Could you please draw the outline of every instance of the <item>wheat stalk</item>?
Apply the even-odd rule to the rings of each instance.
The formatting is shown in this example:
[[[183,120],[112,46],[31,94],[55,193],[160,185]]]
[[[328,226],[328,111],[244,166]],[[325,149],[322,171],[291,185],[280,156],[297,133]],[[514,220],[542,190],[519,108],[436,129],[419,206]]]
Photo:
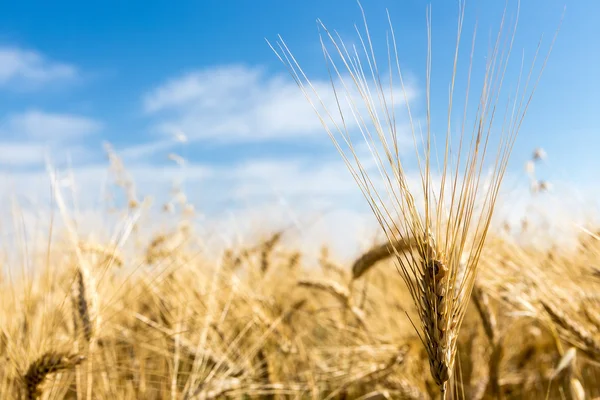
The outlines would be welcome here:
[[[385,376],[391,374],[393,368],[404,363],[407,350],[406,348],[402,348],[397,353],[390,357],[386,363],[376,366],[368,371],[363,372],[359,374],[352,379],[346,382],[327,396],[325,400],[330,400],[334,398],[339,394],[356,382],[363,382],[371,380],[380,379]]]
[[[330,293],[334,297],[347,309],[351,312],[364,329],[366,327],[365,316],[363,310],[356,306],[353,301],[351,295],[350,290],[343,286],[337,282],[330,280],[303,279],[298,281],[299,286],[318,290]]]
[[[443,160],[438,183],[434,183],[433,163],[437,156],[432,151],[431,92],[431,18],[428,12],[428,43],[426,91],[427,98],[426,133],[420,146],[419,135],[411,110],[408,91],[401,70],[394,31],[390,21],[387,57],[389,76],[382,75],[363,10],[364,34],[358,30],[358,46],[349,47],[320,21],[321,43],[333,93],[326,102],[319,94],[284,41],[280,37],[276,47],[268,44],[288,70],[314,110],[372,209],[391,246],[410,239],[415,240],[415,252],[400,252],[394,249],[398,268],[416,305],[422,330],[421,339],[429,356],[431,373],[444,397],[453,368],[458,334],[465,312],[501,183],[514,142],[542,72],[530,87],[539,49],[535,54],[531,69],[522,83],[520,75],[515,98],[506,108],[497,150],[488,177],[482,177],[492,130],[500,112],[499,103],[515,33],[503,46],[502,33],[505,26],[506,10],[487,62],[472,133],[469,138],[466,128],[471,80],[471,64],[468,71],[465,103],[457,154],[453,154],[451,121],[460,42],[464,16],[464,4],[460,1],[455,55],[451,82]],[[416,191],[401,160],[396,114],[396,104],[398,96],[406,107],[417,155],[423,199],[422,208],[417,204]],[[372,156],[374,169],[363,162],[354,145],[357,136],[363,138]],[[466,261],[461,268],[461,258],[466,250]],[[475,34],[470,57],[472,62],[475,45]],[[384,87],[384,79],[388,80],[389,89]],[[400,87],[394,83],[395,74]]]
[[[475,305],[482,322],[483,327],[491,346],[491,355],[488,363],[489,373],[488,378],[477,391],[483,396],[488,386],[492,394],[498,398],[503,398],[502,390],[500,383],[500,365],[504,354],[504,350],[495,315],[489,302],[488,295],[480,286],[476,285],[473,290],[473,301]]]

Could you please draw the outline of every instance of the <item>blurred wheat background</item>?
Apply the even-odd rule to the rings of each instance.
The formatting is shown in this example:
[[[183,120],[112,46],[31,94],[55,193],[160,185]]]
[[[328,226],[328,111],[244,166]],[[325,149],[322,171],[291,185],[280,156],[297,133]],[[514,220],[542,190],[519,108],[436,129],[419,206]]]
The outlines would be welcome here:
[[[392,251],[386,242],[376,242],[352,262],[340,263],[325,245],[317,259],[306,259],[301,248],[295,246],[291,229],[253,236],[255,240],[223,250],[218,257],[208,256],[201,244],[207,239],[193,231],[185,206],[170,218],[178,220],[174,230],[150,232],[152,222],[135,218],[143,204],[132,202],[123,211],[125,227],[113,241],[101,241],[71,232],[50,243],[28,244],[27,264],[36,265],[34,271],[2,277],[1,349],[3,359],[0,390],[2,398],[117,398],[121,399],[212,398],[382,398],[427,399],[439,396],[429,370],[427,354],[411,322],[418,318],[406,286],[391,260]],[[480,260],[481,266],[458,340],[452,393],[459,398],[526,398],[579,399],[600,396],[597,361],[600,353],[600,304],[596,296],[600,273],[596,266],[600,257],[599,231],[582,230],[575,246],[521,244],[520,237],[546,236],[542,228],[531,227],[525,219],[519,228],[500,227],[491,231]],[[399,252],[411,251],[410,242],[396,245]]]

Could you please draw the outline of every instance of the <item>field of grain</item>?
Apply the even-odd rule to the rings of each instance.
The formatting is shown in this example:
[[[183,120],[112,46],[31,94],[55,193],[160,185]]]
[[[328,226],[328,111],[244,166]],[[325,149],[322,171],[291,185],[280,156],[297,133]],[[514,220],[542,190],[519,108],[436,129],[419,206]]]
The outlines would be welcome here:
[[[194,233],[181,215],[181,223],[174,231],[143,235],[144,226],[135,226],[122,241],[132,244],[127,252],[118,250],[119,242],[94,242],[68,234],[29,251],[28,263],[38,266],[24,276],[2,276],[0,398],[137,399],[223,398],[374,399],[396,398],[415,399],[439,398],[438,388],[430,373],[429,358],[417,331],[419,318],[406,285],[393,262],[389,245],[374,246],[350,264],[340,264],[324,247],[320,259],[308,262],[281,230],[245,246],[226,249],[219,257],[206,257],[202,244],[207,239]],[[600,301],[596,298],[599,281],[600,240],[592,231],[583,232],[576,247],[521,245],[519,238],[542,234],[524,224],[521,232],[492,231],[482,252],[480,269],[458,338],[455,369],[447,394],[448,398],[575,399],[600,397],[598,358],[600,354]],[[398,252],[411,252],[411,242],[395,244]]]
[[[316,91],[283,39],[269,43],[316,112],[370,206],[383,234],[350,262],[343,261],[324,244],[318,257],[308,254],[286,227],[272,232],[259,230],[232,245],[216,249],[210,233],[197,231],[193,207],[180,192],[179,201],[159,207],[136,196],[135,187],[117,153],[108,148],[110,169],[126,200],[112,212],[113,234],[81,231],[50,167],[49,177],[54,186],[49,228],[38,235],[14,235],[4,247],[0,283],[0,399],[149,399],[600,399],[600,297],[600,231],[597,226],[578,226],[575,239],[550,235],[543,221],[524,215],[520,225],[494,220],[494,210],[506,200],[499,194],[515,139],[548,59],[552,44],[535,54],[530,68],[523,61],[512,92],[503,98],[503,85],[512,47],[510,23],[500,27],[509,34],[493,39],[483,79],[471,92],[454,91],[455,76],[470,76],[470,71],[453,71],[448,115],[431,116],[428,97],[424,124],[412,127],[420,174],[415,184],[402,165],[395,125],[396,106],[405,106],[412,126],[411,107],[400,100],[406,94],[393,29],[389,35],[387,60],[390,78],[379,70],[366,24],[352,48],[321,24],[323,51],[332,82],[330,94]],[[538,148],[526,166],[535,194],[548,190],[548,183],[535,179],[535,169],[546,153]],[[431,119],[448,119],[448,133],[433,134]],[[356,145],[356,137],[364,139],[372,159],[367,161]],[[169,229],[153,220],[157,213],[167,217]],[[463,116],[463,124],[450,127],[453,114]],[[427,88],[431,65],[428,53]]]

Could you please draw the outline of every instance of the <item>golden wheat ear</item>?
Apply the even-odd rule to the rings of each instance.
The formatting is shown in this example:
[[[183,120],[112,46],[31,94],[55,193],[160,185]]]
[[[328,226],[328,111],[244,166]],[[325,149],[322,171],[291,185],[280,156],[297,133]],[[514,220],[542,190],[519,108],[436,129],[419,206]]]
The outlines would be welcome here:
[[[23,381],[25,392],[25,400],[35,400],[41,397],[42,393],[40,386],[48,376],[54,373],[72,368],[81,363],[85,357],[78,355],[54,352],[47,352],[31,363],[23,377]]]
[[[522,80],[522,69],[513,102],[504,107],[500,104],[518,19],[518,6],[514,26],[507,41],[502,37],[506,27],[507,7],[502,17],[499,30],[488,56],[475,114],[467,119],[473,55],[475,50],[475,33],[472,44],[458,145],[451,143],[453,106],[460,42],[465,12],[464,1],[459,3],[458,28],[447,115],[442,116],[447,122],[442,166],[436,170],[435,138],[432,134],[431,87],[431,12],[427,12],[428,40],[426,83],[426,132],[418,131],[411,111],[409,91],[402,75],[394,30],[388,13],[389,26],[387,62],[389,77],[382,73],[375,52],[364,11],[359,2],[364,24],[364,32],[357,28],[358,40],[356,46],[346,46],[337,33],[329,31],[319,20],[320,38],[332,90],[332,96],[321,97],[284,41],[280,37],[275,46],[269,45],[289,72],[314,110],[364,195],[389,241],[388,249],[394,253],[397,267],[409,290],[419,317],[420,337],[428,353],[432,375],[444,397],[453,371],[457,339],[474,283],[479,261],[500,187],[515,140],[548,57],[543,62],[536,79],[534,75],[540,44],[536,50],[530,70]],[[416,152],[420,182],[414,184],[401,160],[396,111],[399,98],[406,109]],[[363,139],[372,156],[371,166],[361,159],[355,145],[357,137]],[[497,129],[501,124],[497,150],[491,152],[492,131]],[[396,243],[414,243],[412,251],[400,251]],[[357,278],[368,268],[360,265],[354,272]],[[473,124],[470,133],[466,123]],[[486,176],[488,164],[492,167]]]

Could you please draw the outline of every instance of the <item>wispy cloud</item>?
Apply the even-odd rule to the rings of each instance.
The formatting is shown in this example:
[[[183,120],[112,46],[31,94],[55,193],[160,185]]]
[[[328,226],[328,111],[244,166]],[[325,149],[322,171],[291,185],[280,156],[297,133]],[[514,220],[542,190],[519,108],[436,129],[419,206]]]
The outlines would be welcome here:
[[[289,140],[291,138],[324,138],[323,126],[305,97],[290,77],[278,75],[269,75],[264,69],[239,66],[223,66],[192,72],[170,80],[152,90],[143,97],[144,111],[154,120],[154,127],[159,133],[168,134],[183,132],[192,140],[209,140],[223,143],[234,142]],[[331,111],[336,122],[341,122],[336,116],[339,102],[342,109],[350,107],[344,96],[340,99],[335,96],[331,89],[331,83],[327,80],[313,80],[312,85],[319,95],[323,105]],[[407,87],[407,96],[410,102],[415,96],[417,92],[414,87]],[[357,127],[356,121],[346,120],[346,126],[350,129]],[[404,99],[399,93],[395,99]],[[400,87],[393,90],[400,93]]]
[[[146,95],[144,99],[144,104],[146,112],[155,112],[187,105],[192,102],[208,107],[221,108],[223,99],[228,97],[232,92],[241,91],[240,96],[245,98],[254,86],[261,80],[261,70],[238,66],[219,66],[189,73],[169,80]],[[236,99],[231,99],[230,103],[234,103]]]
[[[175,147],[178,143],[170,138],[165,139],[157,140],[139,144],[131,145],[119,150],[119,156],[125,160],[130,161],[142,160],[159,152],[164,151],[170,148]]]
[[[45,157],[54,155],[56,159],[65,160],[67,154],[73,159],[83,158],[89,153],[81,139],[99,131],[102,126],[98,121],[87,117],[64,113],[53,113],[32,108],[23,112],[6,115],[0,118],[0,166],[13,167],[40,166],[44,161]],[[37,89],[58,83],[63,84],[78,78],[80,72],[75,66],[50,59],[39,52],[14,46],[0,46],[0,89],[27,90]]]
[[[19,167],[36,167],[41,168],[48,159],[56,163],[63,164],[67,162],[76,163],[86,160],[91,160],[95,152],[81,144],[64,144],[60,145],[53,143],[49,143],[45,144],[39,141],[34,142],[24,141],[0,141],[0,167],[6,167],[10,168]]]
[[[325,204],[323,200],[337,202],[338,206],[352,204],[351,197],[360,198],[360,194],[342,162],[324,161],[315,164],[306,158],[285,159],[255,159],[224,166],[192,163],[182,167],[175,164],[161,166],[150,164],[140,164],[126,165],[126,173],[135,183],[139,195],[153,196],[159,203],[168,199],[172,184],[182,181],[189,200],[203,207],[222,212],[228,208],[237,208],[276,202],[283,198],[298,207],[310,208],[314,203]],[[92,199],[97,199],[99,191],[106,180],[108,167],[105,163],[75,168],[72,173],[81,192],[90,195]],[[5,172],[4,176],[13,178],[20,190],[33,195],[40,179],[44,179],[46,173],[41,170]],[[23,152],[33,151],[33,147],[24,147]],[[37,195],[42,196],[47,194],[45,190]],[[39,147],[37,152],[43,152],[45,148]],[[14,146],[13,151],[20,150],[18,146]],[[2,152],[0,142],[0,157]]]
[[[70,114],[51,113],[38,110],[30,110],[25,112],[9,116],[2,124],[0,129],[0,133],[4,136],[15,138],[42,139],[57,141],[77,139],[98,132],[102,127],[101,123],[91,118]]]
[[[50,60],[40,53],[35,51],[13,47],[0,47],[0,87],[12,87],[20,89],[32,89],[52,82],[70,80],[78,77],[78,71],[76,67],[72,65],[60,62]]]
[[[30,110],[25,112],[9,115],[0,121],[0,165],[12,167],[41,166],[45,160],[46,156],[50,156],[57,162],[65,162],[68,156],[74,162],[86,159],[93,151],[86,147],[85,139],[101,130],[102,124],[94,119],[82,116],[70,114],[51,113],[38,110]]]
[[[46,146],[39,144],[8,142],[0,142],[0,164],[7,166],[22,166],[40,163],[43,159],[46,150],[47,150]]]

